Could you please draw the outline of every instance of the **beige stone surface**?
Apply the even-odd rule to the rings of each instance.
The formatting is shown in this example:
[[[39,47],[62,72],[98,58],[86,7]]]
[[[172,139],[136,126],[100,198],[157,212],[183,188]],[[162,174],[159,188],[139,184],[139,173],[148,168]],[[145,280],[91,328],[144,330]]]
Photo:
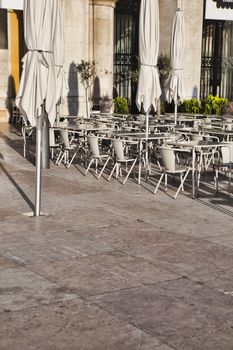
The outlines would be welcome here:
[[[233,332],[232,264],[233,260],[232,232],[233,200],[222,187],[218,197],[213,189],[213,173],[201,178],[199,196],[193,201],[190,187],[175,200],[161,190],[154,196],[151,192],[155,182],[146,183],[143,177],[141,187],[131,177],[124,186],[112,177],[110,182],[106,181],[107,174],[99,180],[91,173],[83,177],[84,168],[78,160],[68,169],[62,165],[58,166],[51,163],[51,168],[42,171],[42,210],[47,214],[39,217],[29,217],[22,214],[33,209],[35,186],[35,167],[32,163],[34,158],[26,159],[22,157],[23,141],[18,130],[7,124],[0,124],[0,338],[0,350],[7,350],[140,350],[232,350]]]
[[[194,1],[183,1],[178,2],[183,10],[185,21],[186,43],[184,70],[186,90],[186,98],[199,97],[200,78],[201,62],[202,27],[203,15],[203,0],[196,0]],[[170,55],[170,42],[172,27],[173,16],[177,7],[177,0],[161,0],[160,2],[160,52],[166,54]]]

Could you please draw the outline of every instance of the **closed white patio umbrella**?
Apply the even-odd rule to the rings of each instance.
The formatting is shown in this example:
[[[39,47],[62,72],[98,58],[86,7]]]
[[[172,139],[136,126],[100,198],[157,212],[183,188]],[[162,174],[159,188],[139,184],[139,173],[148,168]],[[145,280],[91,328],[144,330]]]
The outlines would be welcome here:
[[[56,115],[56,84],[54,60],[53,52],[54,48],[55,29],[57,24],[58,13],[58,0],[42,0],[38,1],[32,0],[24,0],[24,31],[25,41],[28,51],[23,59],[23,70],[18,93],[16,99],[16,103],[26,122],[37,128],[36,139],[36,190],[35,207],[34,216],[40,216],[41,188],[41,132],[43,125],[43,120],[44,110],[47,112],[50,125],[53,125]]]
[[[140,112],[142,104],[146,115],[146,138],[148,138],[149,122],[149,113],[153,104],[155,111],[157,108],[157,102],[161,94],[161,90],[157,65],[159,46],[159,11],[158,0],[141,0],[140,11],[139,34],[139,50],[140,68],[136,102],[137,106]],[[148,155],[146,145],[146,164]]]
[[[62,15],[60,2],[59,1],[58,10],[58,15],[57,19],[55,32],[54,47],[53,53],[54,59],[55,68],[56,82],[56,104],[60,104],[62,99],[65,97],[66,89],[65,79],[64,74],[64,32],[63,19]]]
[[[174,100],[175,109],[174,113],[175,125],[177,122],[177,109],[178,101],[182,101],[185,97],[184,70],[185,43],[185,29],[183,12],[178,8],[174,17],[173,24],[171,40],[170,49],[171,70],[168,78],[165,84],[165,90],[166,98],[170,104]]]
[[[157,101],[161,94],[161,90],[157,65],[159,45],[159,11],[158,0],[141,0],[139,30],[139,50],[140,68],[136,102],[138,109],[141,110],[141,106],[142,104],[147,116],[147,128],[146,132],[148,133],[148,120],[149,112],[152,106],[157,110]]]

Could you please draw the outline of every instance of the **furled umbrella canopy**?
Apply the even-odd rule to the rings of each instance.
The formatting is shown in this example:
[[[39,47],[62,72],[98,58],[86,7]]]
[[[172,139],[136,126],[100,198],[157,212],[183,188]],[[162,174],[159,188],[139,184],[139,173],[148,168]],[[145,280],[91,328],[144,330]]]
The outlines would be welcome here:
[[[53,53],[54,59],[55,68],[56,82],[56,104],[59,104],[64,97],[65,97],[66,91],[66,87],[64,73],[64,31],[63,20],[60,3],[59,2],[58,11],[58,15],[57,19],[55,32],[54,47]]]
[[[149,113],[153,104],[155,111],[157,108],[157,101],[161,94],[161,90],[157,65],[159,45],[159,11],[158,0],[141,0],[140,11],[139,34],[139,48],[140,68],[136,102],[137,106],[140,112],[142,105],[146,115],[146,146],[145,159],[146,167],[148,167],[148,144],[147,142],[149,130]]]
[[[57,27],[57,19],[59,16],[59,0],[24,0],[24,33],[25,41],[28,51],[23,59],[23,70],[18,93],[16,99],[16,103],[26,122],[29,122],[31,126],[36,127],[36,174],[35,197],[35,208],[34,212],[35,216],[40,216],[41,190],[41,186],[42,130],[46,130],[42,122],[45,121],[44,125],[48,125],[44,111],[47,112],[49,121],[51,126],[53,125],[56,117],[56,82],[54,58],[54,50],[55,34]]]
[[[140,69],[136,102],[138,108],[140,111],[142,103],[145,112],[149,114],[152,104],[156,111],[157,105],[157,101],[161,94],[161,89],[159,80],[159,76],[157,66],[158,53],[159,47],[159,11],[158,0],[141,0],[140,12],[139,35],[139,47]]]
[[[175,106],[175,122],[176,124],[177,107],[178,101],[182,101],[185,96],[185,92],[184,75],[183,71],[184,69],[185,43],[185,29],[183,12],[178,8],[174,16],[172,32],[170,49],[171,69],[169,76],[165,84],[165,89],[166,97],[169,103],[171,103],[173,99]]]
[[[38,1],[32,0],[24,0],[24,25],[25,41],[28,51],[23,59],[23,70],[20,82],[19,90],[16,99],[16,103],[25,120],[29,122],[31,126],[36,126],[36,121],[41,113],[43,103],[45,102],[45,108],[51,125],[53,125],[56,115],[56,85],[54,61],[53,51],[55,31],[58,14],[58,0],[42,0]]]

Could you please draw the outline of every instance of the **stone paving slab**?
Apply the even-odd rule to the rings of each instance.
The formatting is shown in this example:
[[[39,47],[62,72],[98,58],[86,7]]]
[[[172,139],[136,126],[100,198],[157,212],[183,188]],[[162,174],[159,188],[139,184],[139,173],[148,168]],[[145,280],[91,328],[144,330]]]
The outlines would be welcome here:
[[[45,264],[29,265],[30,269],[43,276],[48,279],[53,281],[67,289],[71,290],[81,296],[94,295],[109,292],[116,290],[131,288],[137,286],[174,279],[175,279],[179,276],[176,275],[142,260],[132,257],[121,252],[114,251],[116,252],[106,254],[106,253],[90,256],[83,258],[78,258],[66,261],[57,261]]]
[[[40,263],[78,257],[83,257],[95,254],[112,251],[113,249],[109,246],[96,240],[86,237],[80,234],[76,234],[71,232],[57,231],[43,232],[42,236],[38,233],[31,234],[29,229],[27,232],[19,233],[4,234],[0,235],[0,253],[22,264],[27,264]]]
[[[220,234],[216,236],[212,236],[208,237],[208,239],[216,244],[220,244],[227,247],[233,248],[233,237],[231,229],[230,228],[228,234],[224,234],[220,235]]]
[[[180,350],[179,346],[176,347],[177,342],[182,340],[188,344],[189,338],[193,337],[197,338],[215,332],[231,329],[233,326],[233,300],[232,296],[217,292],[187,279],[180,279],[167,282],[158,283],[148,286],[144,286],[124,291],[109,293],[97,296],[90,297],[90,300],[101,307],[123,319],[162,341],[166,340],[166,343],[170,346]],[[215,346],[213,349],[218,350]]]
[[[206,274],[202,274],[201,279],[201,283],[206,287],[218,291],[227,295],[231,295],[233,298],[233,275],[232,268],[228,269],[223,269],[222,271],[211,273]],[[199,281],[200,283],[200,279],[198,277],[197,281]],[[195,278],[193,279],[196,280]]]
[[[184,340],[183,338],[178,339],[178,340],[173,342],[174,348],[180,350],[232,350],[233,346],[232,337],[233,339],[233,330],[231,326],[229,329],[216,331],[217,332],[206,332],[206,333],[199,336],[190,337],[190,338]]]
[[[33,308],[17,312],[0,314],[0,346],[1,350],[17,350],[21,349],[34,350],[38,349],[49,350],[62,350],[66,349],[73,350],[134,350],[138,349],[143,350],[174,350],[160,341],[137,328],[121,320],[107,312],[88,302],[80,300],[73,300],[68,302],[58,303],[38,308]]]
[[[186,234],[176,234],[173,232],[166,231],[166,228],[160,229],[154,225],[144,225],[144,223],[137,223],[137,228],[134,228],[135,224],[121,225],[103,228],[102,230],[90,231],[89,235],[94,237],[99,242],[107,242],[113,248],[121,250],[136,257],[143,258],[179,275],[183,275],[192,278],[201,279],[203,274],[211,273],[231,268],[233,264],[233,260],[232,249],[228,247],[220,246],[207,240],[200,239]],[[114,235],[111,235],[111,230],[114,231]]]
[[[19,310],[37,306],[43,304],[48,304],[59,301],[77,298],[77,295],[67,292],[58,285],[21,266],[14,267],[1,265],[0,268],[0,313],[8,311]]]
[[[17,263],[10,259],[4,256],[0,255],[0,269],[7,267],[10,267],[17,266]]]

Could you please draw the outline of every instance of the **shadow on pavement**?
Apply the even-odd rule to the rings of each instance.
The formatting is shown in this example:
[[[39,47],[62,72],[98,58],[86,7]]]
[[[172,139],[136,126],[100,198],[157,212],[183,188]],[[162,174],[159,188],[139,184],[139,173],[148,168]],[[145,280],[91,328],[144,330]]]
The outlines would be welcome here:
[[[29,206],[33,211],[34,209],[34,205],[24,192],[18,184],[6,169],[0,162],[0,167],[3,171],[7,177],[11,182],[21,196]]]

